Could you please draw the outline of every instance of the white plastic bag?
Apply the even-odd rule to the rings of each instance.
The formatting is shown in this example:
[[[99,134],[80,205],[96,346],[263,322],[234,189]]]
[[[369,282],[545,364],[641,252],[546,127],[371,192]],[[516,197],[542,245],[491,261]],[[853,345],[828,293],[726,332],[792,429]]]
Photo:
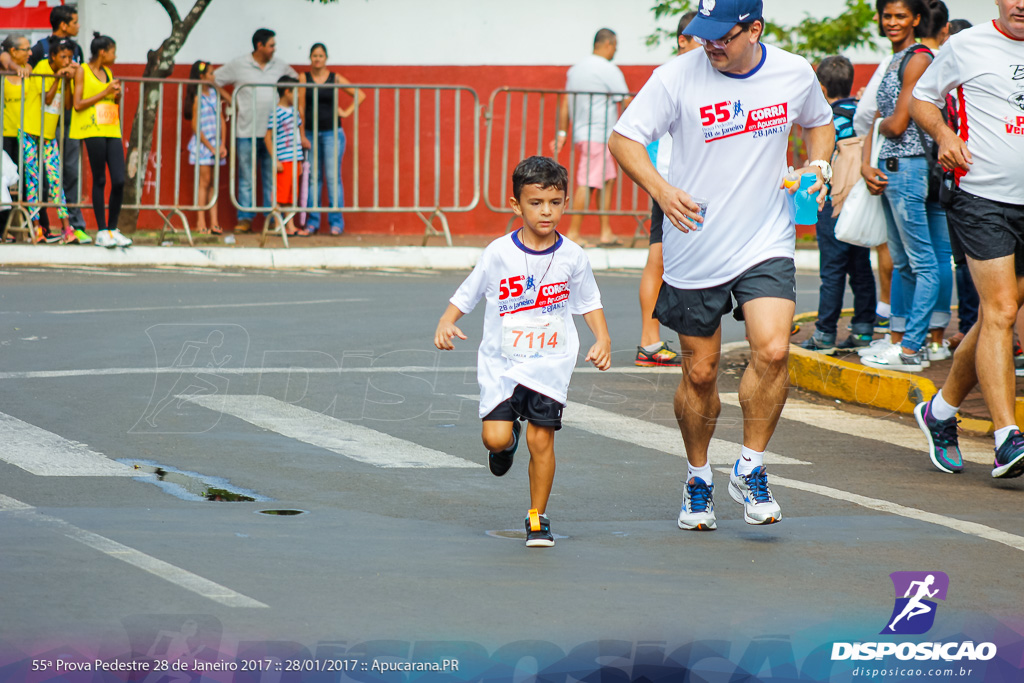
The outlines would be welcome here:
[[[0,202],[10,204],[12,199],[9,188],[16,185],[19,181],[19,176],[17,164],[4,152],[0,152],[2,155],[2,168],[0,168],[0,177],[3,177],[0,181]]]
[[[860,178],[850,191],[844,202],[835,227],[836,239],[858,246],[869,247],[879,246],[887,241],[887,225],[881,195],[871,195],[864,179]],[[879,137],[879,126],[882,119],[876,119],[872,147],[873,158],[872,167],[877,167],[877,155],[880,144]]]

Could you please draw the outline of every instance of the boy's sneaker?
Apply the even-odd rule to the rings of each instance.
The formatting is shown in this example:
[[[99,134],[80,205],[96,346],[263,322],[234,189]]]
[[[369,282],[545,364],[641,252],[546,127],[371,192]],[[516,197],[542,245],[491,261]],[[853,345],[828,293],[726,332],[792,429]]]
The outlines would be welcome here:
[[[530,509],[525,520],[526,534],[526,547],[552,547],[554,544],[554,538],[550,528],[550,521],[547,515],[539,513],[536,509]]]
[[[114,238],[111,230],[99,230],[95,239],[95,245],[99,247],[110,248],[114,248],[118,246],[117,242]]]
[[[890,330],[890,322],[889,318],[880,316],[876,314],[875,319],[874,328],[874,332],[879,333],[888,333]]]
[[[940,421],[931,414],[931,401],[916,404],[914,414],[917,422],[928,440],[930,458],[935,467],[944,473],[960,473],[964,468],[962,455],[958,446],[958,434],[957,429],[958,421],[955,416],[946,420]]]
[[[1024,474],[1024,436],[1020,431],[1014,430],[995,452],[994,468],[990,475],[995,478],[1015,478]]]
[[[133,241],[129,238],[124,235],[117,229],[112,229],[110,232],[117,246],[122,247],[128,247],[132,245]]]
[[[653,352],[646,351],[642,346],[638,346],[635,365],[642,367],[678,367],[682,364],[680,355],[669,347],[668,343],[663,341],[660,348]]]
[[[927,351],[928,361],[940,361],[948,359],[952,357],[952,353],[949,342],[944,340],[940,343],[933,342],[928,344]]]
[[[748,475],[739,475],[737,470],[739,462],[737,461],[730,475],[729,493],[734,500],[744,506],[744,520],[749,524],[759,525],[776,523],[782,520],[781,510],[768,487],[766,470],[763,465],[756,468]]]
[[[920,351],[914,354],[906,355],[898,344],[893,346],[875,355],[861,356],[861,362],[865,365],[875,368],[907,372],[921,372],[924,366],[924,354]]]
[[[90,244],[92,241],[91,237],[82,229],[75,229],[74,234],[78,244]]]
[[[836,345],[836,350],[845,353],[859,350],[869,348],[873,340],[872,335],[868,334],[850,334],[845,340]]]
[[[514,420],[512,425],[513,437],[513,444],[505,450],[498,453],[489,452],[488,462],[490,471],[494,475],[499,477],[504,475],[512,466],[514,455],[518,447],[521,424],[518,420]]]
[[[810,337],[800,344],[800,347],[807,350],[813,351],[827,355],[832,355],[836,348],[834,335],[827,336],[817,330]]]
[[[681,508],[677,522],[680,529],[705,531],[717,529],[713,503],[713,485],[708,485],[702,478],[693,477],[685,484]]]

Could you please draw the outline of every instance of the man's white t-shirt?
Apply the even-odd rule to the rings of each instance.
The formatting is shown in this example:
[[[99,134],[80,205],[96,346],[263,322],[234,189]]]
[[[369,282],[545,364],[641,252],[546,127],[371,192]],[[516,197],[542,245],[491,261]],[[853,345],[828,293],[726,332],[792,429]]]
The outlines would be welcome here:
[[[565,90],[575,94],[570,94],[570,114],[572,118],[574,142],[607,142],[618,117],[618,104],[629,91],[621,70],[610,61],[597,55],[592,54],[568,70]],[[587,93],[614,93],[614,96]]]
[[[464,313],[470,313],[481,298],[486,298],[483,332],[478,353],[479,413],[482,418],[511,396],[516,386],[521,384],[561,403],[566,404],[569,383],[579,350],[579,338],[571,315],[582,315],[602,308],[600,294],[587,257],[581,247],[559,235],[554,246],[539,253],[522,245],[517,231],[497,239],[486,247],[474,269],[449,301]],[[544,315],[560,319],[564,325],[565,339],[560,341],[547,338],[541,350],[559,349],[558,353],[539,354],[521,362],[511,360],[502,353],[503,318],[510,315],[510,321]]]
[[[775,257],[794,258],[795,227],[787,205],[786,191],[780,188],[787,169],[788,134],[794,122],[810,129],[831,123],[832,111],[807,60],[771,46],[763,46],[762,60],[754,70],[742,76],[725,75],[712,67],[703,50],[692,51],[657,69],[615,126],[614,131],[645,146],[667,132],[672,136],[673,144],[668,183],[689,193],[710,200],[702,231],[685,233],[664,221],[664,282],[679,289],[704,289],[728,282],[759,263]]]
[[[960,102],[959,130],[973,158],[973,163],[967,173],[957,172],[960,188],[969,193],[994,201],[1024,206],[1024,41],[1012,38],[1001,32],[995,21],[961,31],[950,38],[917,83],[913,92],[915,98],[941,107],[945,105],[945,95],[955,88]]]

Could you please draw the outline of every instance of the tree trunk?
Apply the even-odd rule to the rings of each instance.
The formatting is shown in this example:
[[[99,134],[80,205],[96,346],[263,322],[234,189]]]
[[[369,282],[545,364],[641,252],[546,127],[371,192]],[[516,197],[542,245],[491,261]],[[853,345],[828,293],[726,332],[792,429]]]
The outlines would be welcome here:
[[[152,158],[154,135],[162,132],[155,130],[159,100],[160,83],[151,83],[142,88],[139,96],[142,103],[141,122],[139,111],[135,112],[128,141],[128,149],[126,157],[126,180],[123,203],[126,207],[138,204],[141,198],[140,187],[143,191],[147,166],[161,162]],[[173,71],[175,58],[191,31],[212,0],[195,0],[194,6],[182,20],[171,0],[156,0],[167,12],[171,20],[172,28],[170,36],[164,40],[158,49],[149,51],[143,77],[168,78]],[[136,230],[139,213],[139,209],[123,209],[120,215],[117,228],[122,232],[131,233]],[[171,150],[171,154],[178,154],[180,150]]]

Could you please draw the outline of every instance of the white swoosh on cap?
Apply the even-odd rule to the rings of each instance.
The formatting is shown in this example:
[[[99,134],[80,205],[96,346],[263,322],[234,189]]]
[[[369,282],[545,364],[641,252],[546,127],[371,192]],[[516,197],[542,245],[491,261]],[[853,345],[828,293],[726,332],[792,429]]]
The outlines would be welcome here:
[[[746,19],[746,18],[750,16],[750,13],[749,13],[739,16],[739,20],[742,21]]]

